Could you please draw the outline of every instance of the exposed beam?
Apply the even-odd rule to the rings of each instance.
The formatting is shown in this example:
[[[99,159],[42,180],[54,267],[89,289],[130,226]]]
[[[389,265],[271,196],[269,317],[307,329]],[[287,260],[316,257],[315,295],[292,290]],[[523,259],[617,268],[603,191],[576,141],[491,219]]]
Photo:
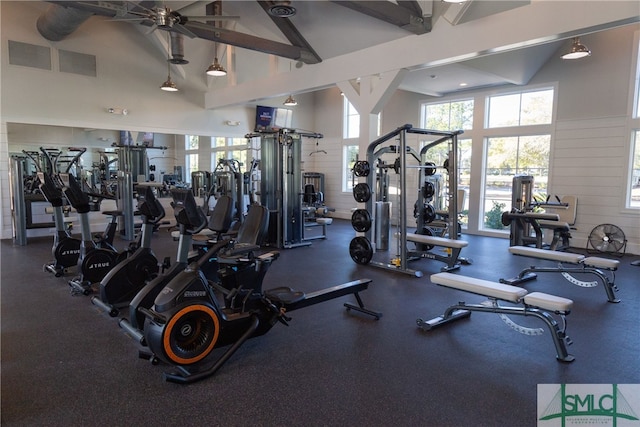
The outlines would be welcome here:
[[[383,21],[404,29],[418,35],[430,32],[432,28],[430,16],[423,16],[421,9],[418,3],[414,1],[408,2],[410,8],[405,7],[401,5],[392,3],[388,1],[384,1],[334,0],[330,0],[331,2]],[[420,9],[420,13],[415,13],[415,9]],[[407,2],[398,2],[402,4]]]
[[[309,64],[317,63],[317,61],[313,61],[313,55],[298,46],[294,46],[254,36],[239,32],[229,30],[193,21],[188,21],[184,26],[194,33],[197,37],[208,40],[231,45],[247,49],[275,55],[295,60],[299,60]]]
[[[322,58],[318,55],[312,47],[288,18],[278,17],[273,16],[267,11],[278,2],[272,1],[265,1],[259,0],[258,2],[265,12],[271,19],[272,21],[292,45],[300,47],[304,53],[311,56],[302,62],[309,63],[317,63],[322,62]]]

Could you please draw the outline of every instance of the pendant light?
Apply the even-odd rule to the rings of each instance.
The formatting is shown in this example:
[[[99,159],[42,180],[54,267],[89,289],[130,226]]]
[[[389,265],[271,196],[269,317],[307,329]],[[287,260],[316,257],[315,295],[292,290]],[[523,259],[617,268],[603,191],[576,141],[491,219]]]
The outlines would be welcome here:
[[[221,77],[227,75],[227,71],[220,63],[218,59],[218,43],[216,40],[214,43],[214,61],[207,69],[205,74],[216,77]],[[207,13],[211,12],[214,15],[218,16],[222,15],[222,6],[220,1],[213,3],[207,7]],[[214,27],[218,27],[220,25],[218,21],[215,21],[212,23]],[[210,6],[212,9],[208,10]]]
[[[176,92],[179,90],[178,89],[176,85],[171,79],[170,66],[171,68],[170,47],[169,49],[170,44],[169,37],[168,39],[168,56],[167,60],[168,72],[168,77],[167,79],[160,87],[161,90],[169,92]]]
[[[289,95],[287,99],[284,101],[283,105],[288,106],[295,106],[298,104],[293,95]]]
[[[220,64],[218,59],[219,58],[215,57],[214,62],[210,65],[206,71],[207,76],[208,75],[215,76],[217,77],[224,76],[228,73],[227,72],[224,67]],[[216,45],[216,49],[217,51],[217,47]]]
[[[581,44],[579,37],[574,37],[572,45],[570,51],[562,55],[562,59],[577,59],[592,55],[591,52],[585,45]]]

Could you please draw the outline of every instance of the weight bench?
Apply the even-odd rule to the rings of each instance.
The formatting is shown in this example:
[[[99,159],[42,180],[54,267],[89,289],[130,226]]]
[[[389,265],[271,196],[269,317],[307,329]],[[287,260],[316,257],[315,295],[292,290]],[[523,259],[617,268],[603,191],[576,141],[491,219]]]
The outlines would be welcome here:
[[[458,269],[462,262],[470,264],[470,260],[459,257],[462,248],[468,246],[468,242],[463,240],[452,239],[434,236],[423,235],[414,233],[406,233],[406,240],[428,246],[427,251],[421,251],[417,250],[408,252],[410,257],[420,258],[435,259],[445,263],[447,265],[440,270],[443,271],[452,271]],[[447,248],[447,255],[439,255],[435,253],[429,252],[435,246]]]
[[[468,304],[464,302],[460,302],[447,308],[443,315],[430,320],[417,319],[417,326],[423,330],[431,330],[437,327],[456,320],[469,317],[472,311],[495,313],[502,315],[532,316],[540,319],[544,322],[551,334],[557,354],[556,359],[562,362],[572,362],[575,358],[567,352],[566,346],[572,344],[565,332],[566,328],[566,321],[565,316],[569,314],[573,304],[572,300],[540,292],[529,293],[526,289],[509,285],[453,274],[444,272],[431,275],[431,281],[435,284],[487,297],[493,305],[477,304]],[[500,306],[498,300],[520,305],[518,306]],[[551,314],[557,315],[561,318],[562,328]]]
[[[614,282],[615,278],[615,272],[619,265],[619,261],[596,257],[587,257],[583,255],[522,246],[513,246],[508,249],[512,254],[558,262],[558,267],[547,267],[531,266],[521,271],[516,277],[509,279],[500,279],[501,283],[512,285],[517,285],[538,278],[536,273],[541,272],[561,273],[569,282],[582,287],[594,287],[598,285],[598,280],[589,282],[579,280],[572,276],[572,274],[593,274],[601,281],[606,292],[608,302],[617,303],[621,301],[614,294],[618,289]],[[608,275],[601,270],[609,271]],[[571,264],[574,266],[567,266],[562,264]]]

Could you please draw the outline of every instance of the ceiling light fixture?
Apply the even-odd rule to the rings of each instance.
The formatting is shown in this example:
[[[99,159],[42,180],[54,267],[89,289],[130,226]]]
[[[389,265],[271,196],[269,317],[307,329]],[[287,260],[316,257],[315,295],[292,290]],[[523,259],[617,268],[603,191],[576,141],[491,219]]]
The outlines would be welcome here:
[[[570,51],[562,55],[562,59],[577,59],[592,55],[591,54],[591,51],[584,45],[580,43],[579,37],[574,37],[572,45]]]
[[[467,1],[468,0],[442,0],[443,2],[448,3],[463,3]]]
[[[225,68],[221,65],[218,59],[218,43],[216,40],[214,43],[214,60],[212,64],[206,69],[206,74],[211,76],[218,77],[226,76],[227,72]],[[222,6],[220,1],[213,3],[209,6],[207,6],[207,11],[209,11],[209,7],[213,8],[212,12],[216,15],[222,15]],[[221,24],[217,21],[213,22],[213,27],[219,27]],[[215,34],[219,36],[219,32]]]
[[[206,71],[207,76],[208,75],[215,76],[217,77],[224,76],[228,73],[227,72],[224,67],[220,64],[218,58],[216,57],[215,56],[213,64],[210,65]]]
[[[293,95],[289,95],[287,99],[284,101],[283,105],[288,106],[295,106],[298,104]]]
[[[168,77],[167,79],[160,87],[161,90],[171,92],[176,92],[179,90],[178,89],[175,83],[171,80],[170,68],[170,64],[168,61]]]
[[[171,92],[177,92],[178,89],[175,83],[171,79],[171,75],[170,70],[171,72],[170,44],[169,35],[168,33],[167,42],[167,52],[168,56],[167,58],[168,74],[168,78],[160,87],[161,90]]]

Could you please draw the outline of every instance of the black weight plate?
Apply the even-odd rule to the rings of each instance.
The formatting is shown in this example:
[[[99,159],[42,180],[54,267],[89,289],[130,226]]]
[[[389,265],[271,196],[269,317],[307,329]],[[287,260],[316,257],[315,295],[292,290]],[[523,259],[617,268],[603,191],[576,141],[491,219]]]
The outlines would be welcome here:
[[[371,197],[371,191],[369,185],[365,183],[359,183],[354,186],[353,190],[353,194],[354,198],[357,202],[363,203],[369,201]]]
[[[351,222],[353,227],[355,231],[360,232],[364,232],[368,231],[371,227],[372,221],[370,213],[364,209],[357,209],[353,212]]]
[[[360,177],[367,177],[370,173],[370,165],[368,161],[356,161],[353,168],[353,172],[355,176]]]
[[[369,241],[366,237],[361,236],[357,236],[350,242],[349,251],[350,255],[354,262],[359,264],[364,265],[368,264],[371,260],[373,255],[373,250],[371,245]]]
[[[430,223],[431,222],[435,219],[436,215],[435,209],[434,209],[432,205],[428,204],[425,204],[423,210],[423,218],[426,223]]]
[[[422,197],[425,199],[429,200],[434,196],[435,192],[435,188],[432,182],[428,181],[427,181],[423,184],[422,189]]]
[[[436,172],[436,167],[435,163],[431,162],[427,162],[426,161],[425,166],[427,166],[425,169],[425,175],[430,176],[434,175]]]

